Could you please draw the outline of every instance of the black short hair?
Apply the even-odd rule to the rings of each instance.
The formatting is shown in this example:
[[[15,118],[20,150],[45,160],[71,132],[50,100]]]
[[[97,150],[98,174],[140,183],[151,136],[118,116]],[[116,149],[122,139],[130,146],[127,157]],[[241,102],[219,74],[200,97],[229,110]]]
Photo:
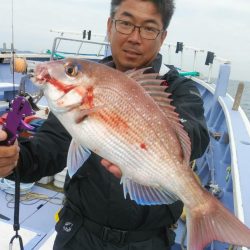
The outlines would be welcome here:
[[[156,7],[158,11],[161,15],[163,24],[163,29],[166,30],[169,25],[171,19],[173,15],[175,8],[174,0],[141,0],[144,1],[149,1],[153,3]],[[111,4],[110,15],[111,19],[112,17],[113,19],[119,5],[125,0],[111,0]]]

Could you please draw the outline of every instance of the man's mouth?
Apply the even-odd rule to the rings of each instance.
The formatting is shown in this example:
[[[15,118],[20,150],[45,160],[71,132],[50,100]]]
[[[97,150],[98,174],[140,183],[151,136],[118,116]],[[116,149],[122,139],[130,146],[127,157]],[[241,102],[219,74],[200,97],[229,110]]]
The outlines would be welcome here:
[[[141,54],[139,51],[131,49],[125,49],[123,50],[127,55],[132,56],[140,56]]]

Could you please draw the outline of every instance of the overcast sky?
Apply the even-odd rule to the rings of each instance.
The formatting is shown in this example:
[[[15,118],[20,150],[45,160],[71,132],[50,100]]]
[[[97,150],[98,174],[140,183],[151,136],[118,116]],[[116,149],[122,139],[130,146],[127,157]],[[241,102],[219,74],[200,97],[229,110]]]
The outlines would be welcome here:
[[[168,36],[166,42],[175,43],[178,41],[182,42],[186,45],[212,51],[220,57],[231,60],[232,64],[231,79],[242,80],[250,80],[250,0],[176,0],[176,10],[168,31]],[[14,0],[14,39],[15,49],[24,50],[43,51],[47,49],[51,49],[54,33],[48,32],[52,29],[79,31],[91,29],[95,33],[104,34],[106,30],[106,21],[109,14],[109,10],[110,0],[21,0]],[[0,7],[1,11],[0,20],[0,48],[5,41],[9,47],[11,41],[11,0],[0,0]],[[205,61],[205,54],[199,56],[201,62]],[[187,60],[183,64],[188,63],[190,59]]]

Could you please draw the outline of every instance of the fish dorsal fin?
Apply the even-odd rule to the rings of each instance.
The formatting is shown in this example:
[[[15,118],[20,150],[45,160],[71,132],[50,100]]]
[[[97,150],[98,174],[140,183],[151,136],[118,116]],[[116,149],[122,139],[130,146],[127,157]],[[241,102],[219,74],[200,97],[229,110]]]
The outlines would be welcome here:
[[[156,102],[166,117],[168,122],[172,128],[174,130],[179,141],[181,146],[183,155],[183,159],[187,166],[189,165],[191,149],[191,144],[190,139],[187,132],[184,130],[184,126],[182,125],[180,121],[179,114],[175,111],[175,107],[170,104],[172,100],[169,98],[156,97],[158,98],[154,98]]]
[[[147,68],[138,69],[134,69],[126,71],[125,73],[128,77],[133,79],[138,82],[144,79],[148,80],[151,79],[156,79],[159,74],[157,73],[150,73],[142,74],[147,70],[152,68],[150,67],[145,67]],[[161,82],[162,82],[162,80],[158,80]]]
[[[77,143],[73,138],[72,140],[69,149],[67,159],[67,163],[68,173],[70,177],[71,178],[83,164],[89,157],[91,153],[88,149],[84,148],[81,144]]]
[[[164,114],[167,118],[168,122],[176,133],[177,137],[180,142],[183,154],[183,158],[187,165],[190,160],[191,146],[190,139],[182,124],[180,122],[179,114],[175,112],[175,107],[171,105],[172,99],[170,98],[171,94],[165,91],[168,87],[161,84],[166,80],[157,79],[158,73],[153,73],[143,73],[150,68],[145,68],[137,70],[131,70],[126,72],[127,76],[133,79],[141,85],[145,90],[154,100],[158,105]]]
[[[184,161],[187,167],[188,166],[189,166],[191,150],[191,144],[190,139],[187,132],[184,129],[183,125],[178,122],[176,125],[175,130],[178,138],[180,142],[182,148]]]
[[[122,177],[121,182],[123,185],[123,190],[125,199],[128,193],[129,195],[131,200],[135,200],[137,204],[144,205],[153,205],[170,204],[179,199],[178,198],[178,197],[171,193],[159,187],[159,188],[141,185],[128,178],[126,176]]]

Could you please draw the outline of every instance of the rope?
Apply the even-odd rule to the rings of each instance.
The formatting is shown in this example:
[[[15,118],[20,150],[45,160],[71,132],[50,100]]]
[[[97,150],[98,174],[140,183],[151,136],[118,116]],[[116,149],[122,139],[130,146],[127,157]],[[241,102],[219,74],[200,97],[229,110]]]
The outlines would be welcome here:
[[[32,192],[30,192],[20,196],[20,203],[24,205],[33,205],[41,201],[43,201],[56,205],[62,205],[63,203],[63,198],[55,197],[58,194],[56,193],[55,195],[51,196],[46,195]],[[14,201],[14,199],[13,195],[7,194],[5,199],[6,199],[8,208],[13,208],[13,206],[11,205]]]

